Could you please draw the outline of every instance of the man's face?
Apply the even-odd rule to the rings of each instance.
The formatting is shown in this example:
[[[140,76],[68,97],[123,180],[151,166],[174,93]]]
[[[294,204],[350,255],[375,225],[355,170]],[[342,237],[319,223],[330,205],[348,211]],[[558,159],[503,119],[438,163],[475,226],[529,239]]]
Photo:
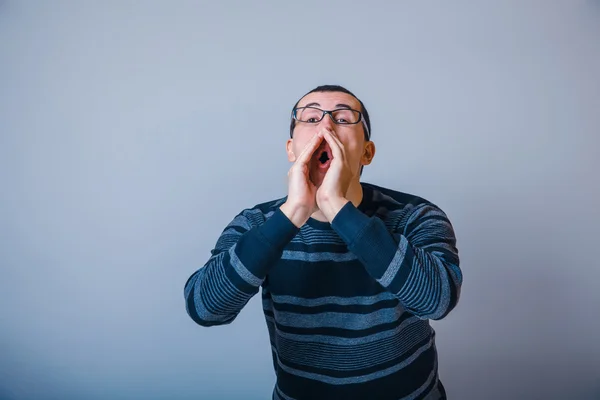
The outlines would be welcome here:
[[[373,142],[364,140],[364,123],[343,125],[334,123],[329,114],[325,116],[319,123],[312,123],[296,121],[292,139],[288,139],[286,146],[289,161],[294,162],[310,139],[320,130],[327,129],[335,133],[344,146],[347,160],[354,175],[358,180],[361,166],[370,164],[375,150]],[[312,92],[300,100],[297,107],[304,107],[308,106],[330,111],[341,108],[350,108],[361,112],[361,106],[357,99],[350,95],[342,92]],[[332,154],[327,143],[323,138],[321,145],[313,155],[309,164],[310,180],[318,187],[322,182],[328,167],[323,168],[323,164],[319,159],[324,150],[331,159]]]

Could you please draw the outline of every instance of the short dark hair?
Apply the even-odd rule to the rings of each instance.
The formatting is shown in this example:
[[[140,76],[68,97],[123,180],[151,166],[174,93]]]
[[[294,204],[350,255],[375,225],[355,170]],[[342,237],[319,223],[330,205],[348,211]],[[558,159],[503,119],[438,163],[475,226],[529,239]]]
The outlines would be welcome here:
[[[310,91],[300,98],[296,103],[292,109],[292,111],[297,107],[301,99],[311,93],[316,92],[340,92],[348,94],[354,97],[360,103],[361,107],[361,112],[367,126],[368,132],[363,125],[364,136],[366,141],[370,141],[371,132],[371,128],[369,115],[362,101],[355,95],[350,91],[342,86],[336,85],[321,85]],[[291,117],[290,130],[290,138],[293,138],[293,133],[296,123],[295,119]]]

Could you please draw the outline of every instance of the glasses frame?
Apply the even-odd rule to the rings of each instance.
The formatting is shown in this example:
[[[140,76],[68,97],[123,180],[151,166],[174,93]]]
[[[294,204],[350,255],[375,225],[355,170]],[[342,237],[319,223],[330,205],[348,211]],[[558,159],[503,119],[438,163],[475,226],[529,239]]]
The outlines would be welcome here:
[[[360,111],[345,107],[332,110],[324,110],[316,107],[310,106],[303,107],[297,107],[292,110],[292,117],[295,121],[305,123],[314,124],[318,123],[322,121],[326,114],[328,114],[332,121],[337,125],[354,125],[358,124],[362,122],[365,129],[366,135],[367,140],[370,140],[370,132],[362,113]],[[344,123],[337,122],[333,116],[333,112],[342,110],[348,110],[359,113],[359,118],[357,122],[353,123],[348,122]],[[305,109],[312,109],[321,111],[321,117],[318,121],[314,122],[310,122],[302,121],[298,119],[296,114],[298,110],[303,110]]]

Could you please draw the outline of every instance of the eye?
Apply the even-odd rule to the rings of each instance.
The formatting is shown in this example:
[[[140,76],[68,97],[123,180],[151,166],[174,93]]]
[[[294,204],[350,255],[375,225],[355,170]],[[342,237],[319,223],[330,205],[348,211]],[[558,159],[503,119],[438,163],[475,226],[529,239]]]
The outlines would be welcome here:
[[[308,118],[307,121],[309,123],[314,123],[318,122],[318,119],[313,117],[312,118]]]
[[[333,112],[333,115],[336,123],[341,124],[350,124],[354,123],[357,119],[358,118],[354,111],[349,109],[338,109]]]

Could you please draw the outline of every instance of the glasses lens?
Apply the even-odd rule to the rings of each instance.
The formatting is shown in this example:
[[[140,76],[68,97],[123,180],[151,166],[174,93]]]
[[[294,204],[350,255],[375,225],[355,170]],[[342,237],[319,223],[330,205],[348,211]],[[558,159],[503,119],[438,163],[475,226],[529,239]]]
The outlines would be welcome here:
[[[359,123],[360,113],[354,110],[346,109],[340,109],[342,110],[337,110],[332,113],[335,121],[339,124],[354,124]]]
[[[302,122],[310,122],[314,123],[320,121],[324,113],[320,109],[309,107],[297,108],[295,115],[297,119]]]

